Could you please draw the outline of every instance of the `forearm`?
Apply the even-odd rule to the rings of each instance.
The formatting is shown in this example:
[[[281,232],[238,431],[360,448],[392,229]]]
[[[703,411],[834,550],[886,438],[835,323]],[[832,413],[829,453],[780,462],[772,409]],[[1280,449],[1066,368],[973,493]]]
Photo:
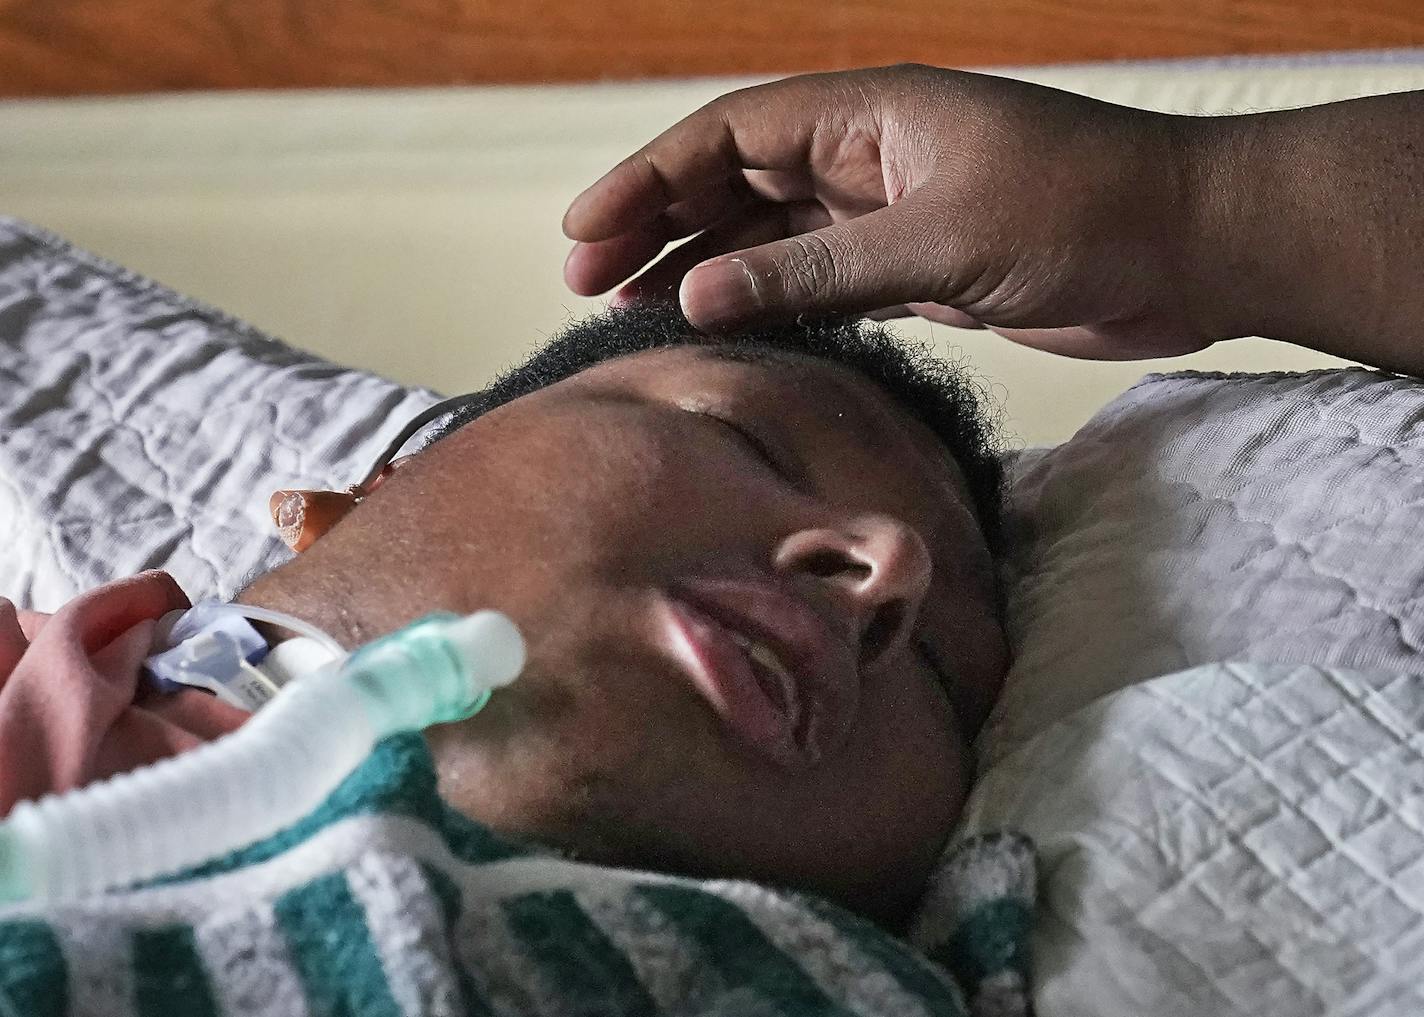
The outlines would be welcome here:
[[[1184,133],[1195,153],[1200,246],[1195,255],[1204,314],[1221,335],[1264,335],[1397,371],[1424,375],[1424,91],[1363,99],[1297,110],[1217,118],[1183,118]]]

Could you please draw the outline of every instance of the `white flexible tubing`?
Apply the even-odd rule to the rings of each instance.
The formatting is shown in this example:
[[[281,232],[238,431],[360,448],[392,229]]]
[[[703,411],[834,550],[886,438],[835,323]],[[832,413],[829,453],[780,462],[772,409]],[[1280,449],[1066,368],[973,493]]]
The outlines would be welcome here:
[[[346,655],[345,649],[332,637],[317,627],[291,615],[252,605],[234,603],[227,606],[235,612],[249,619],[268,622],[297,632],[313,639],[340,658]]]
[[[73,791],[18,804],[0,825],[0,900],[61,900],[124,887],[187,869],[273,835],[310,814],[386,735],[470,716],[494,689],[512,682],[524,665],[524,645],[515,626],[503,615],[486,611],[460,619],[419,622],[338,663],[290,683],[272,702],[232,733],[189,752]]]
[[[29,869],[22,876],[31,899],[66,899],[129,885],[181,870],[276,833],[309,813],[370,751],[376,739],[365,707],[334,667],[295,682],[279,698],[230,735],[180,756],[64,794],[18,804],[5,821],[0,856],[10,853]]]

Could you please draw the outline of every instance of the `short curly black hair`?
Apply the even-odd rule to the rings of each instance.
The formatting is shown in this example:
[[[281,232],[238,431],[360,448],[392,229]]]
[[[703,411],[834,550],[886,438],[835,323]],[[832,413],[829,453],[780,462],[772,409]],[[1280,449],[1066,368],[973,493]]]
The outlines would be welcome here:
[[[645,351],[678,346],[714,346],[750,352],[763,348],[805,355],[847,367],[878,385],[898,405],[929,428],[955,459],[966,480],[980,525],[991,552],[998,553],[1002,535],[1001,513],[1003,469],[997,410],[981,385],[960,365],[937,356],[927,344],[908,341],[885,326],[858,319],[826,318],[799,320],[793,324],[749,327],[727,334],[705,335],[692,327],[675,304],[658,302],[614,307],[567,325],[521,363],[499,375],[493,383],[456,411],[429,441],[437,441],[497,407],[554,384],[608,360]]]

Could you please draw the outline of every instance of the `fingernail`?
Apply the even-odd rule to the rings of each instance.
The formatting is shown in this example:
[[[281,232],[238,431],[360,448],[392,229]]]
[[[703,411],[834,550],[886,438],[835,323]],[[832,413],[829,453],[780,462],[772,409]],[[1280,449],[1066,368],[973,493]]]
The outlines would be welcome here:
[[[761,297],[755,277],[741,258],[708,262],[694,268],[684,278],[679,291],[679,299],[686,315],[696,325],[730,324],[753,316],[762,309]]]

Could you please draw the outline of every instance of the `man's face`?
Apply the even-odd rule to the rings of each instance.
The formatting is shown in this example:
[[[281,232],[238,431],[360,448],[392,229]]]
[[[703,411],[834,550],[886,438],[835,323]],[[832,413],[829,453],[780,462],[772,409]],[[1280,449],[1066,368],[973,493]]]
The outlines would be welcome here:
[[[958,471],[932,435],[858,374],[791,353],[747,362],[706,347],[685,347],[616,359],[495,410],[416,456],[300,558],[257,582],[242,598],[304,616],[356,645],[431,611],[497,608],[513,617],[530,644],[527,671],[472,720],[428,732],[448,801],[497,830],[553,843],[595,860],[697,874],[738,875],[821,893],[883,918],[904,908],[916,896],[960,809],[968,774],[964,731],[978,725],[997,691],[1006,660],[988,592],[989,563]]]

